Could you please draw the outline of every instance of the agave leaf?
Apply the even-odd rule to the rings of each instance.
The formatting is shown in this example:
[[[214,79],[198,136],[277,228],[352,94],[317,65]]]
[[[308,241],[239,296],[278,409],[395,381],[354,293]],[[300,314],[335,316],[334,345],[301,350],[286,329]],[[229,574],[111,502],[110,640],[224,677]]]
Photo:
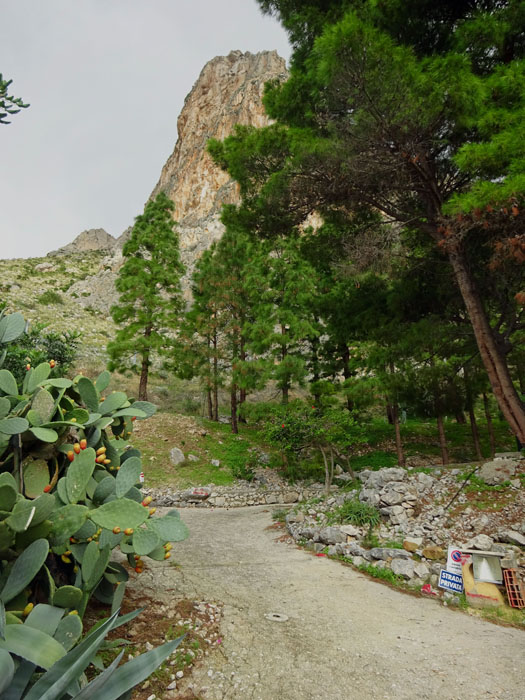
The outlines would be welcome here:
[[[0,697],[3,697],[4,692],[10,684],[15,674],[15,665],[9,652],[3,649],[0,649]]]
[[[125,693],[131,690],[137,685],[146,679],[180,644],[184,637],[184,635],[174,640],[166,643],[133,659],[120,667],[110,676],[104,684],[103,689],[103,694],[104,700],[118,700]],[[82,700],[93,697],[87,694]],[[84,690],[88,690],[89,684]]]
[[[5,607],[4,603],[0,598],[0,639],[5,640],[5,628],[6,624],[5,615]]]
[[[24,700],[55,700],[62,697],[63,692],[78,678],[89,663],[111,628],[117,616],[116,613],[93,632],[88,635],[84,640],[62,658],[46,673],[37,681],[26,696]],[[60,643],[56,642],[62,650]]]
[[[101,690],[103,691],[104,686],[119,665],[125,651],[124,649],[105,670],[87,685],[82,689],[80,693],[74,696],[74,700],[91,700],[94,698],[103,697]]]
[[[2,700],[20,700],[36,668],[36,665],[26,660],[22,660],[18,667],[10,684],[2,696]]]

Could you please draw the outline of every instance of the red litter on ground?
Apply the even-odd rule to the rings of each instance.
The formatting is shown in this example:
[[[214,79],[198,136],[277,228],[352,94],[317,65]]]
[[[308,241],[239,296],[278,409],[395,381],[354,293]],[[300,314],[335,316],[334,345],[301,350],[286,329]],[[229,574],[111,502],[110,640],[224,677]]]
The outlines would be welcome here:
[[[325,557],[328,555],[325,553],[319,552],[318,554],[317,552],[315,556],[320,557]]]

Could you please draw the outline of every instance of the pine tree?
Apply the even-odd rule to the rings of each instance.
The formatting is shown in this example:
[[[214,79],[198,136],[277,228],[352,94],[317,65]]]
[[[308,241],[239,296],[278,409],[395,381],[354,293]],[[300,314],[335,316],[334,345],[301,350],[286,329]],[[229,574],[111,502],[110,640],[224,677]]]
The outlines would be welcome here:
[[[140,355],[140,370],[139,399],[146,400],[148,376],[152,360],[152,353],[165,351],[173,342],[173,334],[179,323],[184,304],[180,281],[184,268],[180,258],[178,235],[174,229],[175,225],[172,216],[175,204],[162,192],[146,204],[143,214],[137,217],[130,238],[123,247],[124,261],[115,285],[120,295],[118,304],[112,307],[111,312],[114,321],[121,326],[114,341],[107,345],[110,359],[110,368],[126,368],[134,364],[134,356]]]

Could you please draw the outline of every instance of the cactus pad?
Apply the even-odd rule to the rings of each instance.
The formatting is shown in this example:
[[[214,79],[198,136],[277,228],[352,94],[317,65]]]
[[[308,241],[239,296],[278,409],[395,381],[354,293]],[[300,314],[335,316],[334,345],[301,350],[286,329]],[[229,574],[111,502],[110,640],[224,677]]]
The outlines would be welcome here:
[[[35,498],[41,494],[43,494],[43,490],[49,483],[50,478],[48,464],[44,459],[34,459],[30,457],[23,461],[22,465],[23,469],[25,492],[26,496],[30,498]]]
[[[0,599],[5,603],[9,602],[23,590],[34,578],[44,563],[49,551],[49,545],[47,541],[43,539],[39,539],[34,542],[25,549],[15,562],[6,582],[0,594]]]
[[[163,541],[181,541],[187,538],[189,534],[187,526],[178,517],[168,516],[160,518],[153,518],[147,521],[147,528],[156,532]]]
[[[131,457],[124,462],[117,474],[116,479],[116,494],[117,498],[121,498],[136,484],[140,482],[140,475],[142,471],[142,461],[137,457]]]
[[[14,396],[18,395],[18,389],[16,380],[12,373],[5,369],[0,369],[0,390],[4,392],[4,394]]]
[[[11,485],[5,484],[0,486],[0,510],[6,511],[10,511],[12,509],[17,498],[17,491]]]
[[[110,530],[116,527],[120,527],[122,531],[127,528],[131,528],[136,529],[148,519],[148,510],[141,505],[131,500],[122,498],[114,500],[104,504],[95,510],[90,511],[89,516],[91,520],[101,527]]]
[[[35,394],[31,403],[32,410],[36,411],[41,418],[42,423],[48,423],[53,417],[55,410],[55,401],[52,395],[47,390],[40,388]]]
[[[95,409],[103,415],[108,415],[121,408],[128,403],[128,399],[126,394],[122,392],[115,392],[110,394],[106,397],[104,401],[101,401],[97,409]]]
[[[83,626],[79,615],[67,615],[61,620],[55,633],[54,637],[64,648],[67,651],[73,648],[82,635]]]
[[[51,534],[56,538],[61,540],[65,538],[67,539],[80,529],[86,520],[90,512],[86,506],[69,504],[62,507],[53,512],[50,518],[52,522],[52,529]]]
[[[66,585],[57,589],[52,600],[54,606],[58,606],[60,608],[75,609],[79,607],[83,593],[81,589],[70,585]]]
[[[132,542],[134,551],[139,555],[147,555],[161,544],[161,540],[157,532],[151,529],[138,529],[133,534]]]
[[[111,494],[115,493],[116,485],[116,479],[112,476],[107,476],[101,481],[100,481],[95,490],[93,496],[93,502],[98,505],[103,503]]]
[[[94,448],[87,448],[78,454],[68,468],[66,478],[66,489],[69,501],[73,503],[85,498],[86,487],[93,472],[95,465],[95,458],[96,456]]]
[[[96,411],[99,403],[99,396],[95,385],[86,377],[80,377],[77,383],[77,390],[84,404],[89,411],[94,412]]]

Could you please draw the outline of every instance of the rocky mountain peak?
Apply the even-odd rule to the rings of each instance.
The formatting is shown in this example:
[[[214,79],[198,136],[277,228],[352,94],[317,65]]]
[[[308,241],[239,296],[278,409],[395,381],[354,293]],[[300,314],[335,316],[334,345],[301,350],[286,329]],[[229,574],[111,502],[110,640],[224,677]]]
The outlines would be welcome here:
[[[205,148],[209,138],[223,139],[230,134],[236,124],[249,125],[260,127],[270,123],[262,103],[265,82],[274,79],[286,80],[287,74],[285,62],[275,51],[266,51],[254,54],[235,50],[224,56],[217,56],[207,63],[186,99],[177,123],[178,138],[173,151],[162,170],[159,180],[151,196],[163,190],[175,203],[175,218],[178,223],[182,257],[190,273],[195,261],[203,251],[222,235],[223,227],[219,220],[221,207],[225,203],[236,203],[239,199],[238,187],[230,177],[213,163]]]
[[[47,256],[57,256],[75,254],[90,251],[112,251],[115,247],[117,240],[101,228],[86,230],[79,234],[72,242],[61,248],[55,251],[49,252]]]

